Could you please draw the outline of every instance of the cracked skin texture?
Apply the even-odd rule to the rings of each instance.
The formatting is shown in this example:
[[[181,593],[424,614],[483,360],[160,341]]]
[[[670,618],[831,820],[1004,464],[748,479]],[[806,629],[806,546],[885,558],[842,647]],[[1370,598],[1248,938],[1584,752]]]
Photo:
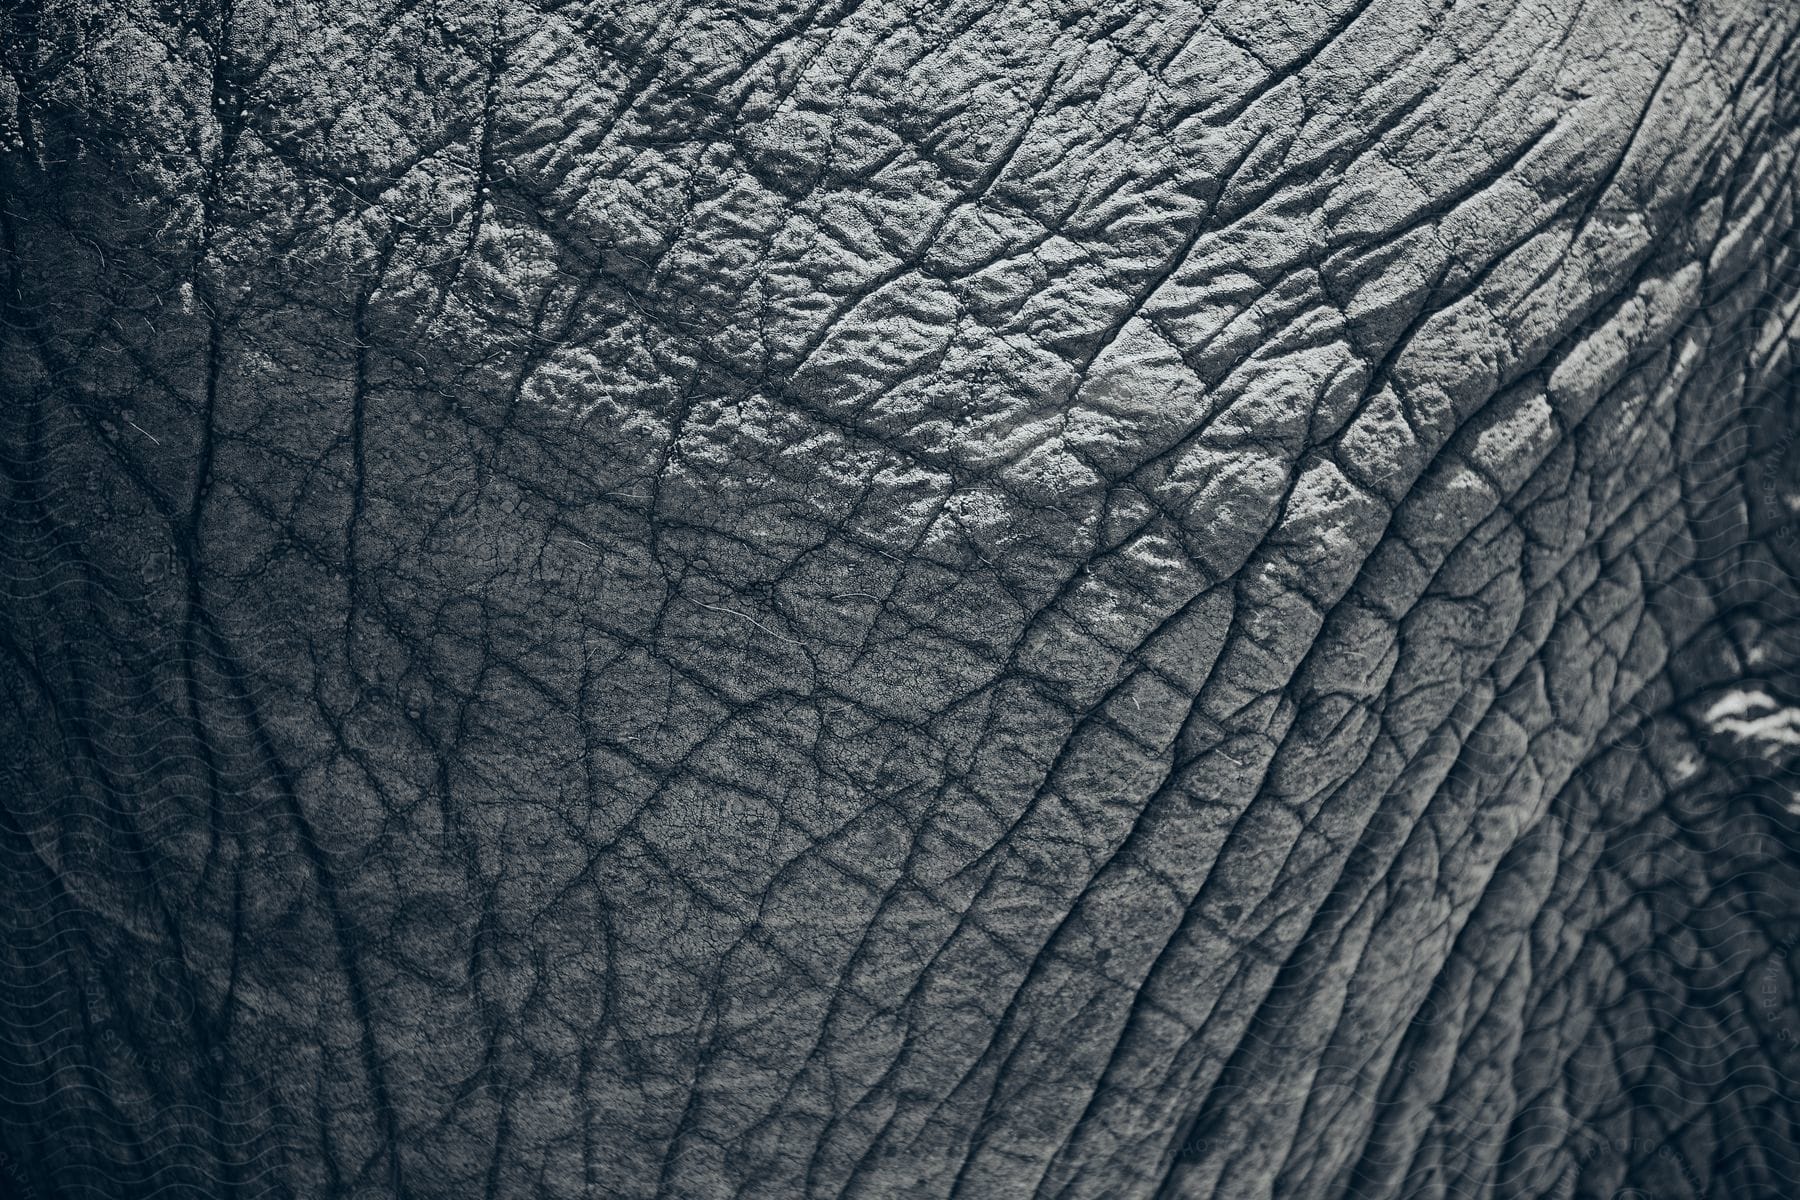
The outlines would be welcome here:
[[[1791,1195],[1800,1094],[1800,849],[1789,755],[1800,734],[1796,417],[1800,13],[1780,2],[1327,0],[1174,5],[468,3],[160,5],[27,0],[2,17],[4,728],[4,1178],[17,1195],[84,1197],[1540,1197]]]

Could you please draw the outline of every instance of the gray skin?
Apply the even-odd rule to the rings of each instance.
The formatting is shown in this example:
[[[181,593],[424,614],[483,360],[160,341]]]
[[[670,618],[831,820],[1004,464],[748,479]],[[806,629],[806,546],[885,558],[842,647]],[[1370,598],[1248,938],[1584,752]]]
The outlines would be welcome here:
[[[1241,4],[677,6],[492,2],[148,4],[22,0],[2,16],[0,663],[0,1193],[42,1197],[1516,1197],[1787,1197],[1800,1173],[1800,830],[1791,753],[1800,740],[1800,415],[1796,415],[1800,10],[1766,0],[1249,0]]]

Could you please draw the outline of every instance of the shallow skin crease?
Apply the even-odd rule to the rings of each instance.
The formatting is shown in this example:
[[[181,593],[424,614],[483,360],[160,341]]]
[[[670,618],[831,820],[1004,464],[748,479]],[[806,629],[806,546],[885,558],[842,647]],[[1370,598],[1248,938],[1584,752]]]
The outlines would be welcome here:
[[[1800,1099],[1800,844],[1792,756],[1800,740],[1800,423],[1796,422],[1800,16],[1780,3],[1375,0],[1186,5],[420,3],[151,6],[45,0],[0,15],[1,738],[1,1192],[65,1197],[1651,1197],[1791,1195]]]

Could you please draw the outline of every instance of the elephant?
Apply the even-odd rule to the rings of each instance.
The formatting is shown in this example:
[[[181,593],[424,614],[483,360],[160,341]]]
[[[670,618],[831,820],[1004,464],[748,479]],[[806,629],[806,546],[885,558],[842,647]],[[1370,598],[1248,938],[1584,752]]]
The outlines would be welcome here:
[[[1800,1128],[1800,678],[1799,9],[1775,0],[1105,0],[622,0],[16,0],[0,19],[4,549],[0,1190],[17,1197],[991,1198],[1748,1197],[1793,1195]]]

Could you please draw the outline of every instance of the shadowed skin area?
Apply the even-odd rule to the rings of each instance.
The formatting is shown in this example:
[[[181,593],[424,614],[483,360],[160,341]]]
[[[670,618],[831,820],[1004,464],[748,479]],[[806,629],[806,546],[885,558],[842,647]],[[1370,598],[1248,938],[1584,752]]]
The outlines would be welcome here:
[[[0,17],[0,746],[0,1192],[35,1197],[1173,1198],[1790,1196],[1800,1173],[1800,801],[1799,246],[1800,10],[1762,0],[1346,0],[1115,4],[742,4],[17,0]]]

